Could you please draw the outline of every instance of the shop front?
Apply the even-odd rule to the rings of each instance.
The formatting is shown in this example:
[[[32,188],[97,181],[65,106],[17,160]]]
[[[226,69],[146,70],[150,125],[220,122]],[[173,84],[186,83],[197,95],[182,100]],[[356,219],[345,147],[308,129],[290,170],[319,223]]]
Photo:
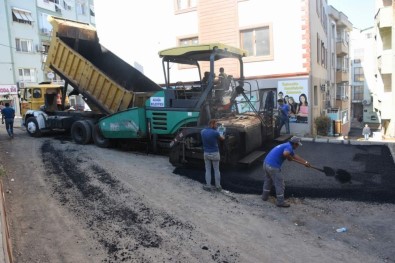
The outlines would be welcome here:
[[[4,106],[6,104],[4,103],[9,103],[11,107],[13,107],[16,113],[16,115],[20,115],[19,101],[18,94],[18,90],[17,85],[9,84],[11,85],[0,85],[0,105]]]

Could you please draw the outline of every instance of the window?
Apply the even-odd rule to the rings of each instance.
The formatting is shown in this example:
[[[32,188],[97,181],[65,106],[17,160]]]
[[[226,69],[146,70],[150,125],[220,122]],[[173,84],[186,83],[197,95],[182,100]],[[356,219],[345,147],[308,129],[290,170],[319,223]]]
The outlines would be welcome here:
[[[357,82],[363,82],[365,81],[363,69],[362,67],[358,67],[354,68],[354,81]]]
[[[31,25],[33,21],[33,17],[31,16],[31,12],[19,9],[14,8],[13,7],[12,12],[13,21],[20,23],[30,24]]]
[[[191,38],[187,38],[179,39],[179,46],[182,46],[195,45],[199,44],[198,37],[189,37]]]
[[[341,112],[342,124],[348,123],[349,121],[348,114],[349,116],[348,111],[348,109],[344,110]]]
[[[19,76],[19,80],[23,82],[36,82],[35,73],[35,69],[27,68],[21,68],[19,69],[18,70]]]
[[[257,57],[267,57],[272,56],[272,52],[271,33],[271,26],[264,26],[264,27],[242,30],[240,34],[241,44],[241,48],[242,48],[248,51],[248,56]]]
[[[77,13],[80,15],[85,15],[86,13],[86,4],[82,2],[78,3],[77,4]]]
[[[325,68],[327,68],[327,60],[326,56],[327,50],[325,47],[325,43],[321,41],[321,65]]]
[[[90,5],[90,14],[91,16],[95,16],[95,12],[94,7],[93,5]]]
[[[41,90],[40,88],[34,88],[33,91],[33,98],[41,98],[42,97]]]
[[[48,22],[48,17],[49,15],[45,13],[40,13],[39,16],[39,23],[40,33],[43,35],[49,35],[52,29],[52,25]]]
[[[336,99],[341,100],[348,100],[348,96],[349,86],[345,85],[337,85],[336,90]]]
[[[32,41],[30,40],[22,39],[18,39],[17,37],[16,42],[16,50],[20,52],[24,52],[28,53],[32,52]]]
[[[67,2],[70,0],[63,0],[63,8],[66,10],[71,10],[71,3]]]
[[[364,90],[364,86],[358,85],[359,86],[354,86],[353,89],[353,93],[352,100],[355,101],[355,100],[358,101],[362,101],[363,99]]]
[[[199,44],[199,40],[197,36],[182,36],[184,37],[178,38],[178,46],[186,46],[195,45]],[[178,64],[178,69],[188,69],[193,68],[196,66],[184,64]]]
[[[347,57],[337,57],[336,60],[336,68],[337,72],[343,72],[345,73],[349,71],[349,58]]]
[[[320,42],[321,44],[321,41],[319,36],[317,33],[317,63],[320,63],[320,58],[321,50],[320,52],[321,47]]]
[[[189,10],[196,8],[197,0],[176,0],[176,11],[180,11]]]

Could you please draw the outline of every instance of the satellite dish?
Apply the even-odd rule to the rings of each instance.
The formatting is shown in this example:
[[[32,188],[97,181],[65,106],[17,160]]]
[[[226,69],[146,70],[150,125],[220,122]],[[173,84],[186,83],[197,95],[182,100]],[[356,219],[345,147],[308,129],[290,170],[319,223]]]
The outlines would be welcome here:
[[[51,81],[55,76],[53,72],[49,72],[48,74],[47,72],[47,76]]]

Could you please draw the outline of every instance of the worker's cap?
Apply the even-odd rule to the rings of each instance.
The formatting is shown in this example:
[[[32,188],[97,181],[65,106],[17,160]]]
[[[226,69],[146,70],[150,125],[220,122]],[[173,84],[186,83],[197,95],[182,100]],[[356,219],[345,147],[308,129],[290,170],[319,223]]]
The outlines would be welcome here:
[[[301,139],[300,137],[294,136],[290,139],[291,144],[292,143],[297,143],[301,146],[302,146]]]

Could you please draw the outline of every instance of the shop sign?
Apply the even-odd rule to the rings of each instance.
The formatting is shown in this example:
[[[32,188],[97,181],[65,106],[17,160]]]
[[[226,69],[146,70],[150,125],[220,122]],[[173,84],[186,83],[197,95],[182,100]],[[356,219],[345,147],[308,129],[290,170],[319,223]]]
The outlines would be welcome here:
[[[0,85],[0,96],[9,95],[16,95],[18,91],[18,89],[16,85]]]

